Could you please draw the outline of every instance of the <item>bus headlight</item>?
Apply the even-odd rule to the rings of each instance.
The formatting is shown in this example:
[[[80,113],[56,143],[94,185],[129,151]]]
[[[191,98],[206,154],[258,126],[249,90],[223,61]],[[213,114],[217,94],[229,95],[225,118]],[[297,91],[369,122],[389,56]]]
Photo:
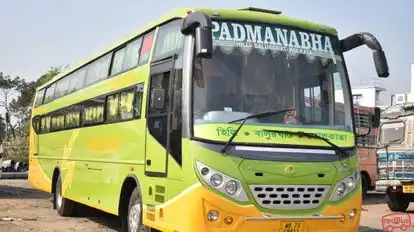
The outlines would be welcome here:
[[[227,182],[225,186],[225,188],[226,192],[230,195],[234,195],[237,191],[238,189],[238,185],[236,181],[232,180],[228,182]]]
[[[223,182],[223,178],[222,175],[218,174],[213,174],[210,179],[211,184],[215,187],[216,187],[220,186]]]
[[[202,178],[203,178],[204,182],[218,191],[241,202],[249,201],[247,195],[240,181],[236,179],[226,175],[196,160],[196,166],[199,173]]]
[[[329,201],[337,201],[348,195],[350,193],[356,188],[359,181],[360,176],[359,174],[359,170],[358,170],[353,173],[347,177],[337,183],[330,197]]]

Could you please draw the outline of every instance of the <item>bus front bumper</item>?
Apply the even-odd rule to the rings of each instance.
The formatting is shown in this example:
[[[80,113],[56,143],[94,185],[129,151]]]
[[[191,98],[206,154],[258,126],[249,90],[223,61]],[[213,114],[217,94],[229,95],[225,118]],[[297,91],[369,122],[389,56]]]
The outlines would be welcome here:
[[[164,231],[187,232],[222,232],[226,231],[239,232],[250,232],[254,231],[267,232],[274,232],[293,231],[297,232],[306,231],[358,231],[359,226],[361,203],[362,203],[361,192],[359,188],[349,200],[339,204],[327,206],[320,215],[302,215],[294,216],[266,215],[262,212],[254,205],[239,205],[216,194],[199,185],[194,185],[175,198],[161,205],[157,206],[154,211],[154,217],[150,220],[144,217],[144,223],[158,229]],[[299,229],[284,230],[289,225]]]

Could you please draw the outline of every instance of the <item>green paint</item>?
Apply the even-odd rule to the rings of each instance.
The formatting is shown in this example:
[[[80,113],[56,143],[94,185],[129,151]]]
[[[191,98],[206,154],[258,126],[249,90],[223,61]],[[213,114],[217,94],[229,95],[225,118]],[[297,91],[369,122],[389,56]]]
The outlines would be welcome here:
[[[244,136],[248,137],[252,135],[256,136],[260,138],[271,139],[297,139],[297,137],[293,135],[277,132],[262,130],[255,130],[251,131],[248,131],[244,132]],[[221,127],[217,127],[216,129],[217,133],[217,136],[221,136],[230,137],[234,134],[235,134],[237,128],[231,127],[230,126],[225,128]],[[342,134],[322,133],[315,133],[318,135],[324,138],[326,138],[330,140],[334,140],[347,141],[348,138],[347,135]]]

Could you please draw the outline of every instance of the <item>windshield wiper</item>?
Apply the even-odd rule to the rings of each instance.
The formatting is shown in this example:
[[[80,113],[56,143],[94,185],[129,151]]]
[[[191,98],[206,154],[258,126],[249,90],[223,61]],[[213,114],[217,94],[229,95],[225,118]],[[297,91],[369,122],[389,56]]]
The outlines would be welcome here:
[[[229,145],[233,140],[241,128],[247,120],[255,118],[262,118],[278,114],[293,110],[295,110],[295,108],[287,108],[289,109],[285,109],[277,111],[268,111],[255,114],[242,118],[228,122],[229,123],[233,123],[237,122],[242,121],[242,122],[230,138],[222,148],[220,151],[221,151],[221,154],[224,154],[226,151]]]
[[[315,133],[312,133],[300,131],[295,131],[277,130],[272,130],[264,129],[264,131],[272,132],[281,133],[298,136],[300,138],[302,137],[313,138],[325,141],[327,143],[333,148],[340,153],[342,158],[344,158],[348,157],[348,155],[345,150],[333,143],[328,139],[321,136]]]

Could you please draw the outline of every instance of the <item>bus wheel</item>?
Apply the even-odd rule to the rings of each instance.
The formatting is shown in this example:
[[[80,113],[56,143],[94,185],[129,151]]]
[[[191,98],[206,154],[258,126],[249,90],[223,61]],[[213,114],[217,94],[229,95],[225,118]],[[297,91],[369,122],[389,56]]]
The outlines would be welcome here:
[[[405,195],[399,192],[393,192],[389,190],[387,192],[387,204],[390,210],[396,212],[402,212],[406,211],[410,203],[410,202]]]
[[[150,228],[142,224],[143,220],[142,219],[143,217],[141,195],[139,190],[136,186],[131,194],[128,206],[127,214],[126,215],[122,220],[123,227],[123,231],[128,232],[151,232]]]
[[[73,215],[74,209],[74,202],[70,200],[63,197],[62,194],[62,185],[61,176],[59,173],[55,187],[54,196],[54,205],[55,203],[56,210],[60,216],[64,216],[64,217]]]

